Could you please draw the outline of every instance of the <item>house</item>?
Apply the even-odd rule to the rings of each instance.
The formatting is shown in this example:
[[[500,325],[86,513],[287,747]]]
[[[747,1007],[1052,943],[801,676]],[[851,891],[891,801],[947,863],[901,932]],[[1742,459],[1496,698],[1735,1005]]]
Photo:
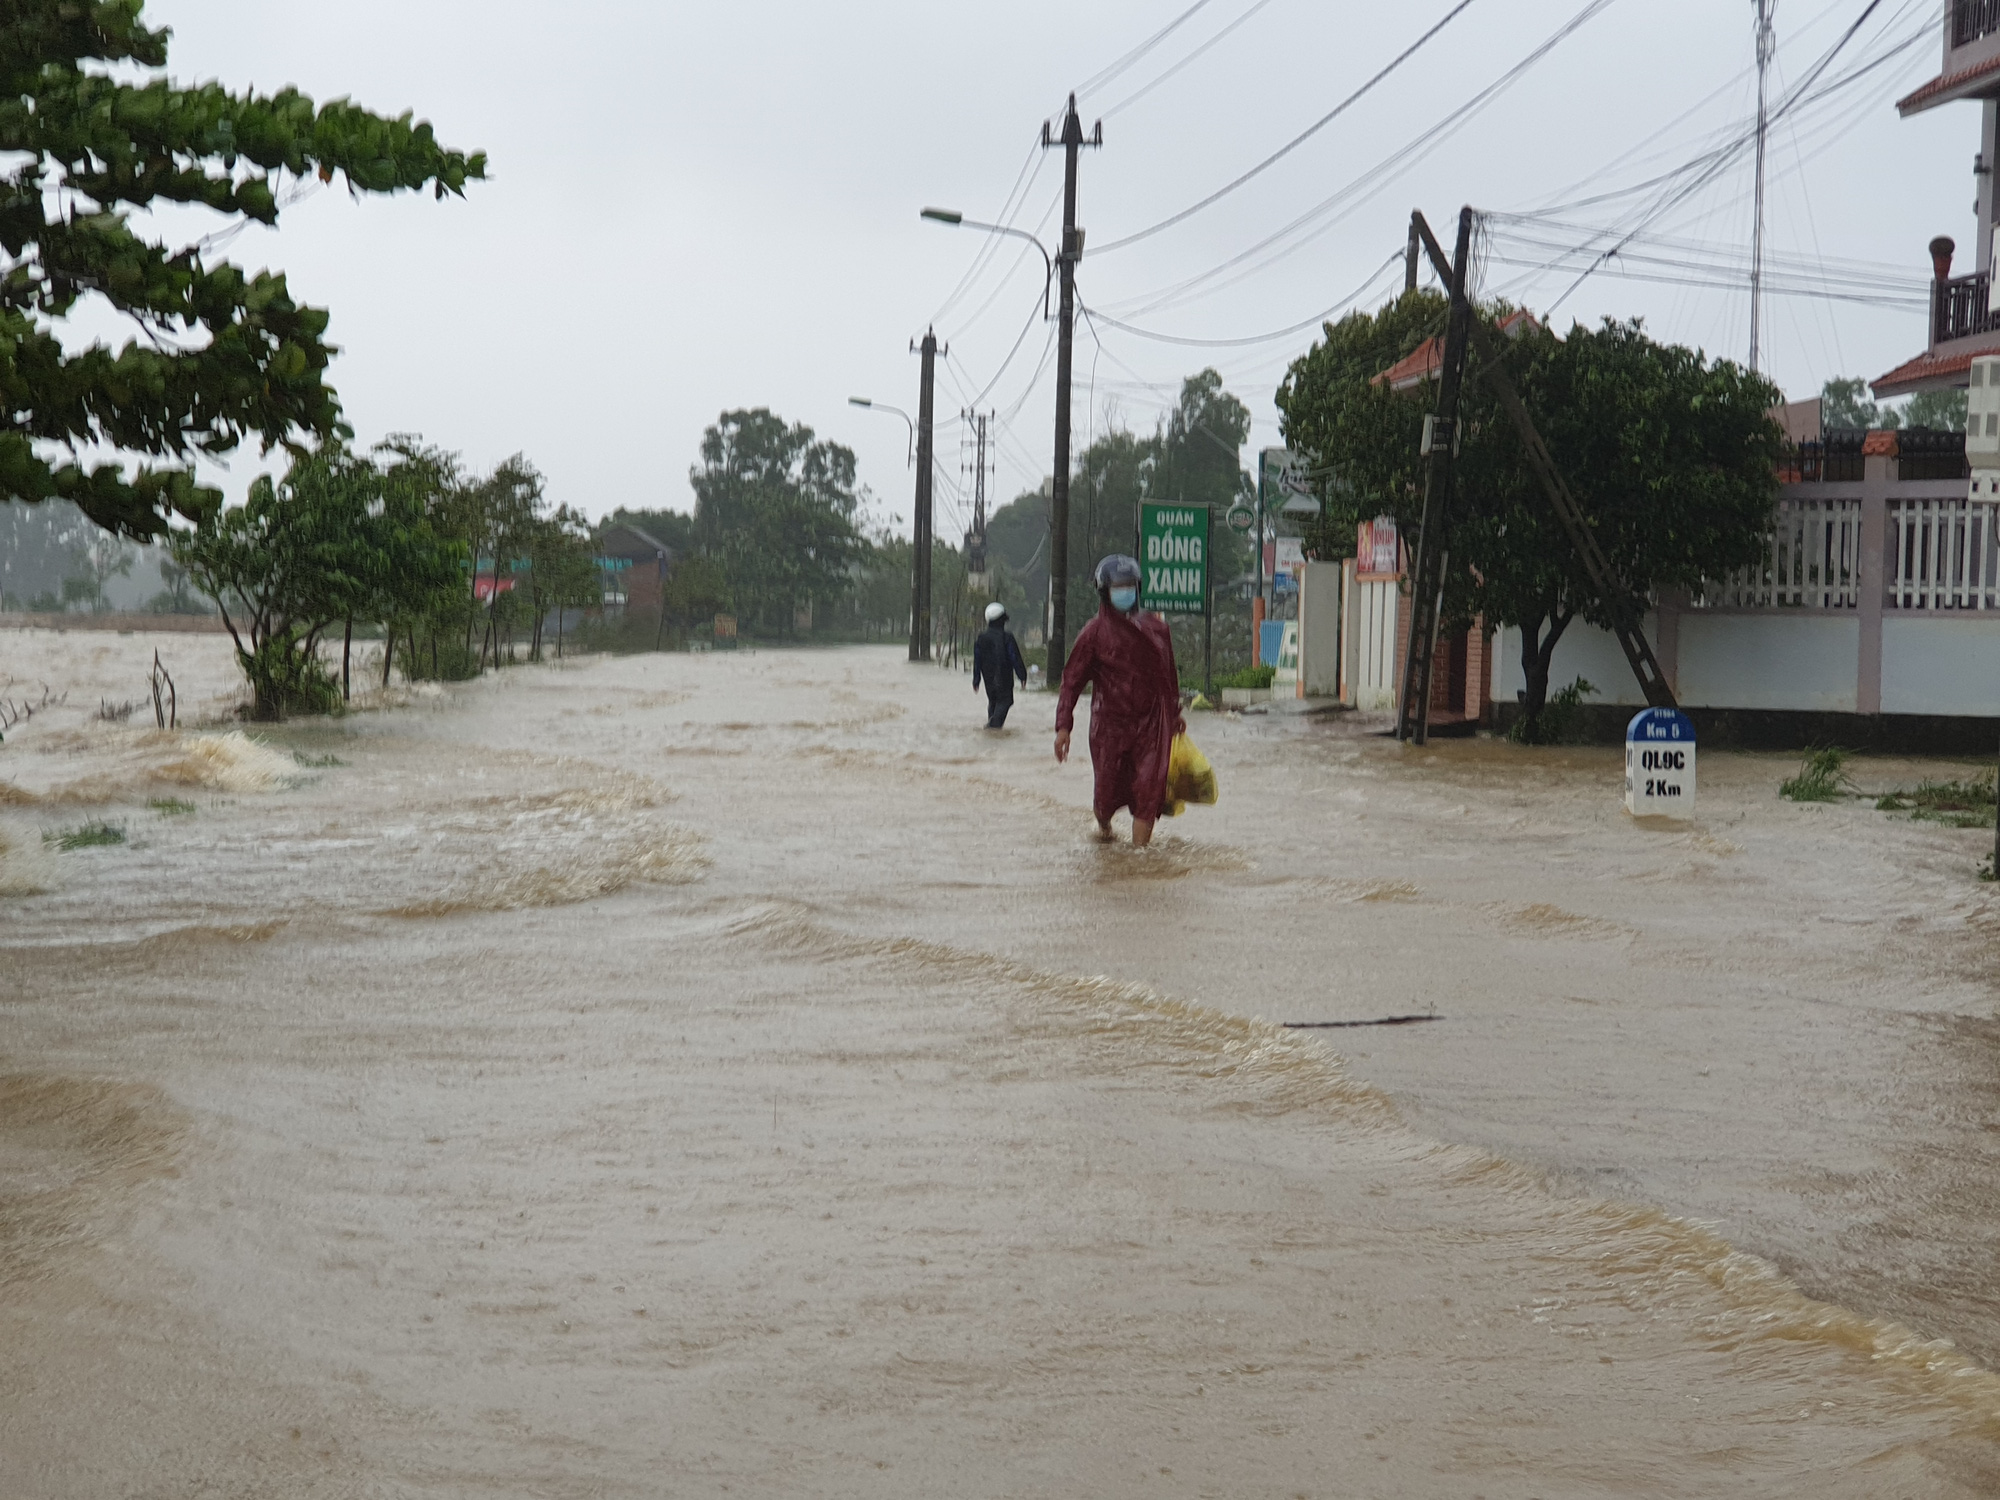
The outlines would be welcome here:
[[[602,573],[604,607],[607,615],[628,611],[643,618],[656,618],[661,610],[665,581],[675,556],[673,549],[638,526],[623,521],[604,525],[597,537],[597,560]]]
[[[1955,102],[1977,101],[1980,111],[1979,144],[1974,164],[1976,227],[1972,263],[1967,275],[1952,276],[1956,242],[1944,235],[1930,241],[1933,274],[1929,335],[1925,351],[1870,383],[1877,396],[1892,397],[1924,390],[1967,386],[1973,356],[2000,352],[2000,315],[1992,306],[1994,227],[2000,208],[1994,189],[1994,170],[2000,159],[2000,6],[1985,0],[1944,0],[1943,63],[1940,74],[1898,102],[1897,109],[1905,117]]]

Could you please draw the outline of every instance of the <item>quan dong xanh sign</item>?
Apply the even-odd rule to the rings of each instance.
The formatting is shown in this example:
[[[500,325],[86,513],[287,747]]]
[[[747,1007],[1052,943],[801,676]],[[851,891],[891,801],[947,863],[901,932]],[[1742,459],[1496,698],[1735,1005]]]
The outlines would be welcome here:
[[[1143,571],[1141,598],[1145,608],[1164,614],[1205,615],[1207,610],[1210,510],[1208,506],[1143,502],[1140,507],[1140,560]]]

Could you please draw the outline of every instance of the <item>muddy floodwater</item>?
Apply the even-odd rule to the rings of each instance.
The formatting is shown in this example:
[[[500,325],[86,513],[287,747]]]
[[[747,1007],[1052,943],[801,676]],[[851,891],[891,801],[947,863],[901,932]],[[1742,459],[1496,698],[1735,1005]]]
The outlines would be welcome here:
[[[240,733],[224,638],[0,632],[0,677],[69,694],[8,735],[0,765],[0,1495],[30,1497],[1214,1496],[1219,1497],[1967,1497],[2000,1494],[2000,895],[1973,877],[1991,834],[1776,796],[1795,759],[1704,751],[1694,817],[1639,825],[1620,810],[1618,753],[1455,742],[1402,750],[1352,718],[1195,717],[1223,799],[1165,824],[1152,851],[1092,841],[1087,756],[1053,764],[1051,697],[1027,695],[995,736],[967,680],[878,648],[585,659],[387,699],[343,719]],[[194,725],[95,717],[139,696],[158,644]],[[1859,761],[1856,782],[1883,789],[1962,767]],[[1298,1030],[1280,1024],[1436,1014],[1407,1026]]]

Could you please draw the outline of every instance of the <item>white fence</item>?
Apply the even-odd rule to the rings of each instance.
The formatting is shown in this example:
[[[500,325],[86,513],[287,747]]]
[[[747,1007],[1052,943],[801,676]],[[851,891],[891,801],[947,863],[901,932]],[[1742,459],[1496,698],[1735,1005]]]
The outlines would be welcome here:
[[[2000,501],[1959,497],[1895,498],[1886,502],[1884,607],[1893,610],[2000,610]],[[1709,588],[1693,605],[1699,609],[1790,609],[1849,610],[1858,608],[1863,501],[1856,499],[1788,498],[1780,500],[1763,561]]]
[[[1696,607],[1735,609],[1772,608],[1842,609],[1859,607],[1858,572],[1862,506],[1860,499],[1781,499],[1762,562],[1742,570],[1707,591]]]
[[[2000,569],[1996,569],[1996,502],[1990,499],[1942,498],[1888,501],[1889,537],[1886,558],[1889,587],[1885,605],[1898,610],[1980,610],[2000,608]]]

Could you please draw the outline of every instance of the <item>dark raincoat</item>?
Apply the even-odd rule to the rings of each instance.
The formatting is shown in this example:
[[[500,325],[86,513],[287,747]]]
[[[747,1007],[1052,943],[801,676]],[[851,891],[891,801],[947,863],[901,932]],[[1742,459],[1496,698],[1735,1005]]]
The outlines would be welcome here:
[[[1095,781],[1094,812],[1105,823],[1120,807],[1129,807],[1135,821],[1150,822],[1158,818],[1164,800],[1172,738],[1181,719],[1178,676],[1169,628],[1160,616],[1138,610],[1127,616],[1102,603],[1098,614],[1081,629],[1064,666],[1056,720],[1058,732],[1072,729],[1075,705],[1085,683],[1093,684],[1089,741]]]

